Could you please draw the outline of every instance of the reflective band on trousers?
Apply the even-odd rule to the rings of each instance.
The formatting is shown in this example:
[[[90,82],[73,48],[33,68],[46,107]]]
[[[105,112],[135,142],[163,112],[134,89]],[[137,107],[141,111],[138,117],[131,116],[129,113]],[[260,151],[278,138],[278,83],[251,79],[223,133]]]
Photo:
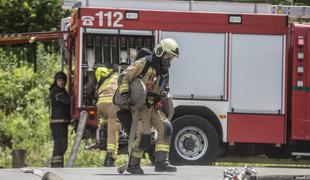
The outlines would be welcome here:
[[[138,158],[142,158],[143,154],[143,151],[137,150],[139,151],[135,150],[132,150],[131,155],[133,157]]]
[[[160,151],[162,151],[169,152],[170,146],[165,144],[156,144],[155,148],[155,152]]]
[[[100,118],[99,121],[101,125],[103,125],[107,124],[107,120],[103,118]]]
[[[68,123],[69,121],[70,120],[64,119],[51,119],[51,123]]]
[[[115,149],[116,151],[116,145],[112,144],[108,144],[107,147],[107,149],[110,149],[114,151]]]
[[[112,152],[113,154],[113,158],[116,158],[118,151],[118,147],[119,147],[118,143],[119,137],[119,132],[117,131],[116,130],[115,135],[116,144],[107,144],[107,150],[108,152]]]
[[[62,163],[63,161],[63,157],[61,156],[53,156],[52,158],[52,162],[55,163]]]

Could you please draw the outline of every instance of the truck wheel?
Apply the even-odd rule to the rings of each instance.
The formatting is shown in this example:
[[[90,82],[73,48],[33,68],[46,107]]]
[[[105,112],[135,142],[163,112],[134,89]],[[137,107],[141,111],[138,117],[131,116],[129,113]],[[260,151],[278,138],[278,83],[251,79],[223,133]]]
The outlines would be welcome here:
[[[179,117],[172,122],[173,128],[173,137],[171,142],[171,146],[170,159],[172,163],[180,165],[187,165],[208,164],[215,161],[219,148],[219,137],[214,127],[205,119],[199,116],[195,115],[185,115],[180,117]]]

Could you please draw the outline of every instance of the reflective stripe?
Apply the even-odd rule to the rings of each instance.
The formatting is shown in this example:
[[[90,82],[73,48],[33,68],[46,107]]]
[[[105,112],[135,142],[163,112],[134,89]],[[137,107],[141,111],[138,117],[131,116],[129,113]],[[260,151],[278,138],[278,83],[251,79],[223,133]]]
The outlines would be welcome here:
[[[157,144],[156,143],[155,152],[160,151],[162,151],[169,152],[170,148],[170,146],[165,144]]]
[[[63,157],[61,156],[53,156],[52,159],[52,163],[62,163],[63,161]]]
[[[70,120],[64,119],[51,119],[51,123],[68,123],[69,121]]]
[[[109,144],[107,145],[115,148],[117,146],[114,144]]]
[[[132,150],[131,155],[133,157],[138,158],[142,158],[143,154],[143,151],[138,151],[134,150],[136,151]]]
[[[292,90],[293,88],[293,91],[299,90],[300,91],[305,91],[309,92],[310,91],[310,87],[303,87],[293,86]]]
[[[112,144],[108,144],[107,146],[107,150],[108,149],[115,151],[116,149],[116,145]]]
[[[119,88],[119,90],[121,93],[128,92],[129,86],[128,85],[123,83]]]
[[[99,123],[100,121],[100,125],[103,125],[107,124],[107,120],[103,118],[100,118]]]
[[[58,102],[59,100],[59,96],[63,95],[64,93],[65,92],[60,92],[56,94],[55,93],[55,97]]]
[[[98,100],[97,104],[103,103],[107,103],[112,102],[113,97],[112,96],[108,96],[106,97],[100,97]]]

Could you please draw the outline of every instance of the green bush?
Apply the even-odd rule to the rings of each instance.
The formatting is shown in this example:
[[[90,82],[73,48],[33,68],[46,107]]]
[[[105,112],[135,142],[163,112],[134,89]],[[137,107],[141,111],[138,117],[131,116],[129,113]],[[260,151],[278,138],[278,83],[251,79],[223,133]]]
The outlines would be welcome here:
[[[0,167],[12,167],[12,149],[25,149],[27,152],[27,160],[26,162],[28,166],[46,166],[52,154],[52,142],[49,124],[50,118],[49,111],[49,103],[48,99],[49,93],[48,89],[53,80],[53,76],[55,72],[59,71],[60,67],[60,53],[51,54],[49,50],[46,51],[42,44],[39,44],[37,50],[37,73],[33,73],[33,66],[26,61],[20,62],[15,54],[11,51],[0,49],[0,137]],[[75,166],[102,166],[104,154],[102,151],[85,151],[85,142],[82,142],[77,158],[75,162]],[[69,133],[69,146],[65,158],[67,160],[73,143],[74,134]],[[70,132],[73,130],[70,127]]]
[[[54,72],[58,69],[59,55],[47,54],[44,49],[43,45],[39,45],[37,54],[40,62],[44,68],[40,69],[38,73],[34,73],[31,65],[26,63],[17,63],[18,61],[13,52],[7,52],[0,49],[0,122],[0,146],[1,150],[0,155],[0,166],[7,167],[11,167],[11,153],[12,149],[27,149],[27,163],[31,166],[43,166],[47,160],[51,153],[51,146],[49,124],[49,111],[47,98],[49,93],[48,90],[49,84],[51,83]]]

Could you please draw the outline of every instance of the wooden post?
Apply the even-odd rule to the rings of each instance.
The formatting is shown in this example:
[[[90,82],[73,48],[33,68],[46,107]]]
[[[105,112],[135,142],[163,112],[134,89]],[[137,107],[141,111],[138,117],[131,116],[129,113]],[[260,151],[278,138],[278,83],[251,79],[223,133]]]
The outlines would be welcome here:
[[[26,150],[22,149],[14,149],[12,152],[12,156],[13,156],[12,160],[13,168],[17,168],[26,167],[26,162],[25,164],[26,158]]]

